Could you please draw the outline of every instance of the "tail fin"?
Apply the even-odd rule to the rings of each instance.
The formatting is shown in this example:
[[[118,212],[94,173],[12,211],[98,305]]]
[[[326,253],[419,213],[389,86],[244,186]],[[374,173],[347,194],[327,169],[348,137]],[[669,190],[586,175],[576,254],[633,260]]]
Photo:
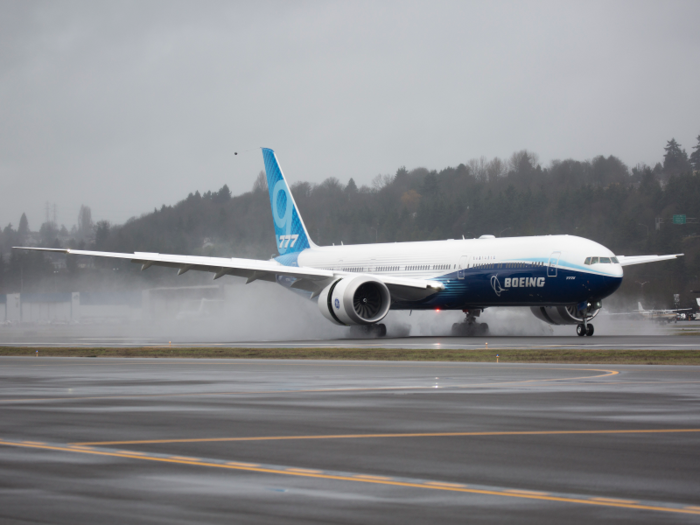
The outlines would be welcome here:
[[[297,253],[314,246],[309,236],[287,183],[273,149],[264,148],[262,149],[270,198],[278,251],[280,255]]]

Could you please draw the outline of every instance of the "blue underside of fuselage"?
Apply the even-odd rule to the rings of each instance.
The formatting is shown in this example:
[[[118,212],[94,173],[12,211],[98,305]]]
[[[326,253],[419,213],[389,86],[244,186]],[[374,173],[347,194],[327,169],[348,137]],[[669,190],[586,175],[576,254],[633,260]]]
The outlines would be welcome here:
[[[600,300],[614,293],[621,285],[622,277],[607,276],[557,267],[556,275],[552,275],[552,268],[545,267],[525,269],[492,269],[474,268],[452,272],[432,279],[444,284],[444,290],[419,301],[392,301],[391,310],[427,310],[431,309],[452,310],[506,306],[565,306],[583,302]],[[311,292],[290,288],[296,279],[291,277],[279,276],[276,282],[304,296],[310,296]],[[284,261],[290,265],[296,265],[296,257],[294,261]]]
[[[444,284],[446,289],[418,302],[393,302],[391,309],[442,309],[446,310],[503,306],[571,305],[585,301],[600,300],[614,293],[621,285],[622,277],[607,276],[559,268],[555,276],[549,275],[547,266],[535,269],[510,269],[486,270],[478,268],[455,272],[433,279]]]

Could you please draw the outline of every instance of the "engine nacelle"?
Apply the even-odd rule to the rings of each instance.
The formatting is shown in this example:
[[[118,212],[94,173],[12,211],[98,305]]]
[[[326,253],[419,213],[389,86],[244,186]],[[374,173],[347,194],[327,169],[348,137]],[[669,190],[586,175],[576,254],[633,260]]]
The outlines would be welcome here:
[[[366,325],[375,323],[382,320],[388,313],[391,305],[391,297],[387,286],[379,280],[370,276],[360,275],[340,279],[326,287],[319,296],[318,304],[322,314],[333,323],[341,325]]]
[[[583,318],[582,313],[578,308],[576,304],[571,306],[543,307],[531,307],[532,313],[539,319],[549,324],[556,325],[570,325],[583,323]],[[586,312],[586,320],[589,321],[598,315],[601,308],[600,303],[596,303],[589,306]]]

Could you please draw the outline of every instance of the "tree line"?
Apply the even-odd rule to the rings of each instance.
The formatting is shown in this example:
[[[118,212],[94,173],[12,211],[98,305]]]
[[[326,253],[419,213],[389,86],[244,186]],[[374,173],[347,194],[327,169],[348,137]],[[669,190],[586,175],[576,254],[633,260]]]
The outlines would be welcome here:
[[[313,241],[322,245],[412,241],[478,237],[483,234],[502,236],[569,234],[594,239],[619,254],[686,253],[681,260],[627,268],[621,295],[645,300],[645,306],[670,306],[674,293],[681,293],[685,304],[695,303],[691,290],[700,290],[700,233],[698,224],[672,225],[671,216],[681,214],[692,220],[700,218],[700,136],[690,155],[673,138],[666,143],[662,160],[653,167],[642,164],[630,168],[615,156],[599,156],[587,161],[560,160],[543,167],[534,153],[520,150],[507,159],[476,159],[440,170],[399,168],[394,175],[377,175],[371,185],[358,187],[352,178],[345,184],[332,176],[318,184],[295,182],[291,189]],[[196,192],[181,201],[115,226],[103,221],[93,224],[89,208],[83,208],[77,225],[70,231],[45,222],[38,232],[30,232],[24,215],[16,229],[9,225],[0,233],[0,294],[25,289],[52,289],[168,285],[201,282],[207,277],[190,272],[175,282],[172,272],[164,269],[137,274],[139,268],[127,261],[93,261],[12,251],[8,248],[32,237],[36,245],[128,252],[141,251],[235,257],[268,258],[277,252],[264,172],[259,174],[251,191],[234,197],[226,185],[217,191]]]

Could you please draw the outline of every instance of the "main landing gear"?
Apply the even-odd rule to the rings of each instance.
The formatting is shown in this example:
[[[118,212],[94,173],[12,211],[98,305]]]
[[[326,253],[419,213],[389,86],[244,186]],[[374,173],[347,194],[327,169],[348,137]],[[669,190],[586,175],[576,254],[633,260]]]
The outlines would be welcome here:
[[[363,325],[359,325],[351,326],[350,329],[351,336],[355,338],[372,338],[385,337],[387,332],[386,325],[378,323],[377,324]]]
[[[489,331],[488,323],[480,323],[476,322],[476,317],[480,317],[481,309],[473,309],[471,310],[464,310],[466,317],[465,321],[458,323],[454,323],[452,327],[452,335],[465,337],[480,336],[488,335]]]
[[[576,328],[576,332],[578,336],[592,336],[594,333],[594,327],[592,324],[588,324],[580,323],[582,324],[578,324]]]

